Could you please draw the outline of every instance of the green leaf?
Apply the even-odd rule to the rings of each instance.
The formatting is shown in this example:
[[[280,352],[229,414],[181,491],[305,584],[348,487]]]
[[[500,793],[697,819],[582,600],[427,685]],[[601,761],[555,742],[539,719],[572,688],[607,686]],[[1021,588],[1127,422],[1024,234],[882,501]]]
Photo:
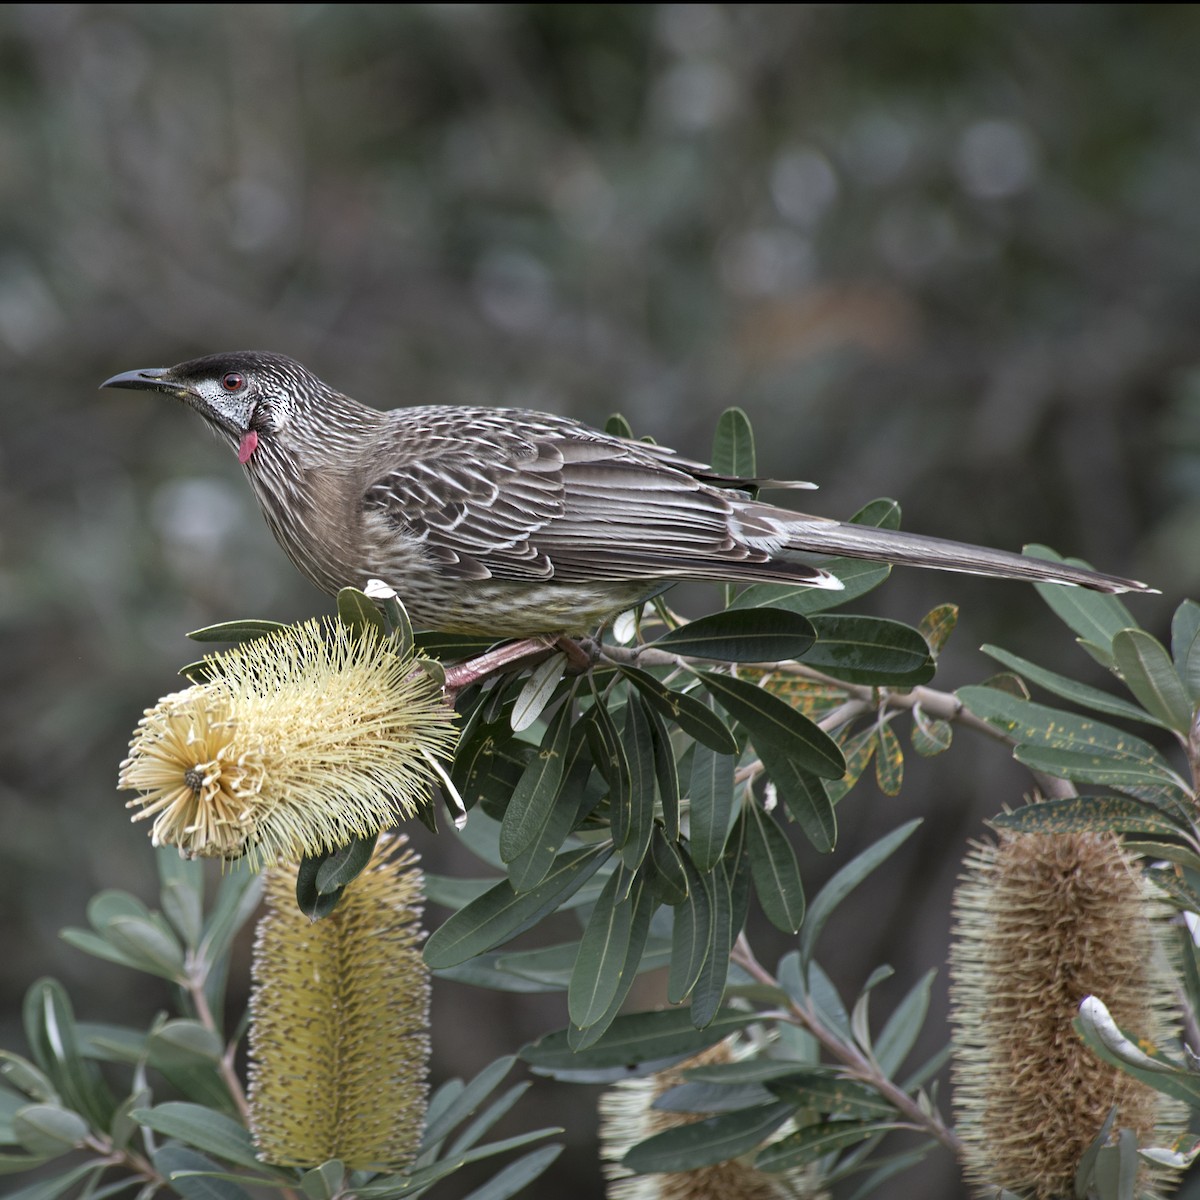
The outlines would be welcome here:
[[[1113,595],[1058,584],[1038,582],[1034,585],[1038,593],[1059,618],[1083,640],[1098,651],[1106,665],[1113,666],[1112,642],[1118,632],[1138,626],[1125,604]],[[1066,559],[1047,547],[1039,545],[1025,546],[1026,554],[1049,561],[1090,568],[1090,564],[1078,559]]]
[[[953,728],[948,721],[932,718],[918,705],[912,708],[913,727],[910,736],[913,749],[924,757],[933,757],[948,750],[952,742]]]
[[[341,890],[356,878],[369,864],[379,836],[375,834],[367,837],[357,837],[346,845],[320,858],[316,876],[316,888],[320,894],[325,895]]]
[[[54,979],[44,978],[31,985],[24,998],[23,1017],[25,1034],[34,1059],[50,1079],[61,1096],[65,1107],[73,1109],[99,1129],[106,1129],[117,1104],[95,1063],[82,1057],[74,1015],[69,997],[61,984]],[[11,1083],[17,1083],[5,1072]]]
[[[1146,834],[1162,834],[1182,838],[1187,837],[1190,831],[1182,821],[1176,821],[1161,809],[1133,798],[1110,796],[1078,796],[1044,800],[992,818],[991,823],[999,828],[1022,832],[1104,832]]]
[[[680,850],[664,834],[662,828],[656,825],[653,831],[650,848],[650,862],[653,867],[648,879],[648,884],[665,904],[675,906],[683,903],[688,895],[689,885]]]
[[[276,633],[287,628],[286,624],[269,620],[242,619],[220,623],[189,632],[186,636],[199,642],[214,642],[243,643]]]
[[[340,1191],[345,1178],[345,1166],[340,1160],[333,1159],[307,1171],[300,1178],[299,1185],[308,1200],[332,1200]]]
[[[248,1192],[230,1179],[210,1177],[210,1173],[220,1174],[220,1166],[204,1155],[175,1142],[168,1142],[152,1153],[152,1160],[159,1173],[168,1180],[173,1191],[185,1200],[249,1200]],[[261,1170],[263,1164],[256,1164]]]
[[[630,835],[632,814],[631,773],[624,746],[618,735],[613,719],[598,696],[596,702],[589,712],[585,726],[592,751],[593,761],[610,788],[610,820],[613,845],[618,849],[624,846]]]
[[[351,587],[344,587],[337,593],[337,612],[339,621],[349,629],[358,632],[373,631],[382,637],[387,636],[388,630],[386,622],[376,602],[359,589]]]
[[[693,862],[702,871],[710,871],[722,856],[734,809],[734,758],[718,754],[699,744],[694,749],[689,794],[690,798],[689,849]]]
[[[735,934],[733,896],[725,863],[718,862],[704,877],[712,910],[711,936],[708,950],[691,994],[691,1017],[697,1028],[704,1028],[720,1009],[727,983],[730,955]]]
[[[865,1119],[897,1116],[894,1107],[871,1087],[855,1083],[828,1073],[828,1068],[819,1070],[794,1069],[789,1073],[780,1072],[779,1077],[766,1080],[766,1088],[798,1108],[835,1116]]]
[[[805,902],[798,862],[792,846],[771,815],[761,811],[756,803],[749,804],[752,817],[749,826],[749,850],[752,876],[756,893],[765,914],[776,927],[787,933],[797,933],[803,921]]]
[[[1192,701],[1200,701],[1200,604],[1193,600],[1184,600],[1177,609],[1172,619],[1171,653],[1177,670]]]
[[[713,443],[712,464],[714,472],[734,478],[753,478],[756,473],[756,460],[754,440],[751,424],[745,411],[738,407],[729,407],[719,417]]]
[[[755,1166],[762,1171],[777,1172],[795,1169],[858,1144],[876,1135],[894,1128],[892,1124],[845,1120],[836,1120],[806,1126],[770,1145],[760,1152],[755,1160]]]
[[[104,1170],[104,1164],[92,1160],[76,1166],[62,1173],[8,1193],[7,1200],[56,1200],[68,1192],[89,1175],[99,1176],[100,1172]],[[0,1162],[0,1173],[8,1173],[7,1168],[10,1161],[6,1155]],[[35,1157],[27,1164],[31,1167],[45,1161],[41,1158]],[[94,1195],[89,1184],[82,1195],[89,1196]]]
[[[637,668],[621,666],[620,671],[638,690],[657,712],[675,724],[687,735],[718,753],[735,754],[739,751],[737,741],[723,720],[705,704],[691,695],[665,685],[648,673]]]
[[[872,844],[835,873],[820,891],[809,906],[801,933],[799,949],[802,967],[807,970],[817,938],[831,915],[850,892],[862,882],[906,841],[921,823],[920,819],[912,819]]]
[[[23,1094],[38,1102],[61,1105],[61,1097],[50,1077],[28,1060],[10,1051],[0,1050],[0,1079]]]
[[[658,906],[658,902],[639,877],[634,881],[630,894],[633,909],[629,934],[623,959],[615,971],[616,985],[608,1004],[587,1028],[572,1027],[568,1032],[568,1041],[577,1052],[599,1041],[619,1012],[639,971],[648,936],[651,919]]]
[[[810,772],[802,770],[786,752],[764,744],[756,747],[764,767],[788,813],[799,825],[815,849],[822,853],[829,853],[837,843],[837,821],[833,800],[823,781]]]
[[[1104,785],[1136,795],[1173,793],[1178,800],[1186,801],[1187,789],[1181,779],[1170,772],[1165,763],[1139,761],[1130,755],[1093,754],[1054,747],[1021,744],[1014,748],[1014,757],[1032,770],[1081,783]]]
[[[529,1183],[538,1178],[561,1153],[563,1149],[562,1145],[551,1144],[537,1149],[513,1162],[494,1174],[488,1182],[475,1189],[466,1196],[464,1200],[506,1200],[524,1189]]]
[[[636,897],[630,889],[630,873],[621,865],[608,879],[585,927],[568,992],[568,1013],[573,1024],[581,1028],[589,1027],[605,1012],[617,990],[629,943]]]
[[[840,613],[813,616],[812,621],[818,639],[811,649],[801,656],[805,664],[844,681],[879,686],[909,687],[928,682],[936,672],[929,646],[918,630],[896,621],[866,616]]]
[[[249,1133],[238,1121],[199,1105],[182,1102],[168,1102],[152,1108],[135,1110],[132,1115],[136,1121],[166,1136],[178,1139],[200,1150],[237,1165],[261,1170],[264,1166],[255,1156]]]
[[[870,561],[835,557],[814,559],[815,563],[835,576],[844,585],[841,590],[807,587],[794,584],[761,583],[752,585],[736,596],[729,607],[734,610],[746,608],[766,607],[786,610],[809,616],[847,603],[872,591],[887,579],[891,569],[888,565]]]
[[[546,1035],[521,1049],[520,1057],[537,1072],[618,1067],[626,1068],[645,1062],[693,1055],[759,1019],[758,1013],[722,1009],[704,1029],[694,1028],[689,1010],[681,1008],[653,1012],[628,1014],[617,1017],[601,1039],[593,1045],[577,1053],[570,1048],[566,1029]]]
[[[622,1164],[635,1173],[660,1172],[687,1172],[737,1158],[755,1149],[792,1116],[793,1108],[790,1103],[775,1102],[715,1116],[664,1130],[631,1148],[622,1160]]]
[[[574,715],[574,705],[570,694],[564,701],[546,729],[538,751],[525,768],[508,804],[500,827],[499,846],[502,859],[507,863],[513,861],[527,849],[545,826],[549,813],[560,793],[570,745]]]
[[[561,651],[553,654],[534,669],[515,700],[510,719],[511,728],[516,732],[521,732],[534,724],[552,700],[567,667],[567,655]]]
[[[687,899],[675,909],[673,918],[671,963],[668,976],[667,997],[670,1003],[679,1004],[689,995],[695,986],[711,948],[713,938],[714,918],[710,875],[700,873],[685,850],[681,850],[681,861],[687,880]]]
[[[1041,748],[1062,753],[1037,758],[1052,765],[1034,767],[1056,773],[1061,763],[1086,769],[1088,764],[1103,759],[1117,778],[1142,779],[1156,786],[1187,790],[1186,785],[1172,770],[1166,760],[1147,742],[1113,726],[1033,703],[987,687],[965,687],[958,690],[957,695],[973,713],[1004,731],[1018,747],[1018,757],[1032,764],[1023,751]]]
[[[902,789],[903,779],[903,752],[898,739],[889,724],[882,722],[876,726],[875,732],[878,745],[874,758],[877,784],[883,794],[889,796],[897,796]]]
[[[680,834],[680,803],[681,789],[678,768],[670,734],[661,716],[649,703],[643,703],[642,708],[650,727],[655,778],[661,807],[662,823],[667,838],[672,842],[678,839]]]
[[[874,1049],[875,1058],[888,1078],[894,1076],[910,1053],[921,1030],[928,1012],[931,987],[937,973],[936,969],[930,969],[917,982],[894,1010],[875,1042]]]
[[[1053,672],[1016,655],[991,645],[983,645],[981,650],[1025,679],[1065,699],[1107,715],[1158,725],[1163,725],[1160,720],[1140,707],[1098,689]]]
[[[650,717],[640,695],[632,694],[626,707],[623,742],[630,773],[630,801],[628,834],[621,849],[622,859],[626,867],[633,871],[641,864],[649,848],[654,822],[656,787],[655,751]]]
[[[569,851],[558,856],[543,882],[529,891],[517,894],[507,879],[501,881],[454,914],[427,940],[424,953],[426,963],[432,969],[454,966],[495,947],[534,925],[581,887],[610,855],[610,847],[602,845]]]
[[[90,1133],[88,1122],[76,1112],[59,1106],[46,1104],[33,1104],[19,1108],[12,1118],[13,1132],[19,1144],[30,1153],[43,1157],[54,1157],[62,1155],[81,1145]]]
[[[933,608],[921,621],[918,628],[929,647],[931,652],[935,657],[939,655],[957,624],[959,609],[957,605],[947,603]]]
[[[1112,647],[1117,667],[1126,685],[1143,707],[1165,725],[1186,736],[1192,726],[1193,703],[1165,648],[1151,635],[1139,629],[1127,629],[1118,633],[1113,640]]]
[[[761,755],[763,743],[775,747],[794,758],[799,766],[823,778],[838,779],[845,773],[845,763],[840,749],[834,741],[811,721],[786,703],[763,689],[743,680],[710,672],[700,672],[699,677],[706,688],[730,715],[747,729]]]
[[[812,623],[803,615],[783,609],[761,608],[732,609],[708,615],[668,632],[651,644],[654,648],[685,656],[749,663],[772,663],[801,657],[813,646],[816,636]]]
[[[604,428],[606,433],[612,436],[633,440],[635,436],[628,420],[621,413],[613,413],[607,418]]]
[[[163,912],[189,948],[197,947],[203,932],[203,879],[199,870],[191,870],[199,865],[196,861],[182,858],[173,847],[161,847],[156,856],[163,877],[160,898]],[[175,864],[179,864],[184,870],[176,870]],[[172,863],[168,868],[164,863]]]

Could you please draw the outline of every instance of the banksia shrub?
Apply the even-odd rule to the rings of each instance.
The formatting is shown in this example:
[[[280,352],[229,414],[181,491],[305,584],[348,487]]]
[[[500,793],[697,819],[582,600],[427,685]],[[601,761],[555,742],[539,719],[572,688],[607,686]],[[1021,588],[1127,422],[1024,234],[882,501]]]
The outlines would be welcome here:
[[[429,976],[418,947],[422,897],[422,875],[403,836],[384,836],[367,868],[348,885],[336,911],[312,924],[295,905],[296,867],[273,867],[266,875],[267,911],[259,922],[254,951],[249,1045],[251,1126],[259,1156],[276,1165],[312,1167],[336,1157],[351,1169],[401,1167],[412,1161],[422,1134],[427,1095]]]
[[[259,863],[314,856],[378,832],[414,814],[438,777],[435,760],[452,754],[457,732],[438,685],[376,633],[351,631],[339,623],[310,621],[253,641],[211,658],[212,679],[165,697],[141,719],[119,774],[119,787],[140,792],[128,805],[138,809],[135,820],[153,816],[152,838],[156,845],[175,845],[187,856],[235,858],[247,853]]]
[[[966,1174],[976,1184],[1002,1187],[1041,1200],[1072,1196],[1079,1161],[1115,1105],[1115,1128],[1133,1129],[1142,1145],[1171,1140],[1183,1127],[1182,1106],[1097,1058],[1071,1027],[1081,1001],[1090,994],[1102,999],[1119,1025],[1161,1045],[1172,1038],[1173,987],[1162,938],[1161,906],[1135,863],[1112,835],[1089,833],[1002,833],[998,845],[978,845],[969,855],[955,901],[955,931],[950,960],[955,1099]],[[1138,1194],[1155,1182],[1144,1165]]]

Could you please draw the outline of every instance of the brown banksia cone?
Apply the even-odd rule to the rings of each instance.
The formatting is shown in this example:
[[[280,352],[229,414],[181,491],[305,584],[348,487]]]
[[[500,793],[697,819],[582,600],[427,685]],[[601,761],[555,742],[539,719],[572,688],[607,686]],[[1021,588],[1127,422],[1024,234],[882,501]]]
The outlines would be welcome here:
[[[1039,1200],[1072,1196],[1080,1159],[1115,1106],[1114,1129],[1131,1128],[1142,1146],[1171,1142],[1185,1127],[1183,1106],[1097,1058],[1071,1027],[1082,1000],[1091,994],[1103,1000],[1119,1025],[1161,1046],[1174,1038],[1174,985],[1164,941],[1165,906],[1114,835],[1090,833],[1001,833],[997,844],[978,845],[969,853],[955,900],[955,927],[950,959],[955,1101],[966,1176],[982,1190],[1000,1187]],[[1145,1195],[1166,1177],[1147,1163],[1140,1168],[1138,1195]]]
[[[295,901],[296,867],[279,866],[266,872],[267,911],[258,924],[252,967],[253,984],[249,1038],[251,1127],[259,1157],[276,1165],[313,1167],[335,1157],[352,1169],[401,1168],[413,1160],[422,1134],[427,1100],[429,976],[418,947],[424,880],[404,836],[383,836],[368,867],[347,886],[336,911],[315,924],[299,911]]]
[[[600,1096],[600,1151],[609,1200],[828,1200],[817,1171],[812,1166],[772,1173],[756,1169],[750,1156],[687,1171],[634,1175],[620,1163],[622,1158],[636,1144],[660,1132],[701,1119],[702,1115],[654,1109],[655,1100],[686,1081],[684,1072],[690,1068],[744,1059],[751,1048],[748,1043],[729,1037],[706,1050],[667,1069],[642,1078],[622,1080]],[[777,1141],[792,1131],[787,1123],[768,1140]]]

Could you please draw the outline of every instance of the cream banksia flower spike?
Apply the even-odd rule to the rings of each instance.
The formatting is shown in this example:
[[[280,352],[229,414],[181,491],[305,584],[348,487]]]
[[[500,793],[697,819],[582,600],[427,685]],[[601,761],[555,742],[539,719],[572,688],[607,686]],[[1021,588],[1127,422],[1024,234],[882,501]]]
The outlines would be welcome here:
[[[252,970],[249,1094],[252,1132],[260,1158],[280,1166],[314,1167],[336,1157],[351,1169],[401,1168],[413,1160],[422,1135],[427,1099],[429,976],[418,946],[422,905],[422,875],[404,837],[383,835],[368,867],[347,886],[337,910],[314,924],[295,906],[296,867],[279,866],[266,871],[266,911],[257,928]]]
[[[607,1180],[607,1200],[827,1200],[828,1193],[821,1188],[819,1174],[813,1166],[772,1173],[757,1169],[747,1157],[684,1171],[635,1175],[620,1163],[632,1146],[668,1129],[701,1119],[700,1115],[656,1109],[653,1104],[669,1090],[686,1082],[686,1069],[745,1058],[753,1046],[738,1038],[727,1038],[712,1047],[665,1070],[644,1077],[622,1080],[603,1093],[599,1101],[601,1159]],[[785,1124],[769,1140],[777,1141],[792,1131],[791,1124]]]
[[[316,620],[286,628],[211,658],[213,677],[163,699],[141,719],[119,773],[119,788],[140,792],[127,806],[139,809],[134,820],[153,817],[152,838],[156,845],[175,845],[187,856],[234,858],[247,854],[256,865],[280,859],[290,861],[330,851],[358,837],[368,837],[413,815],[444,772],[437,759],[451,756],[457,735],[454,712],[445,704],[439,685],[377,633]]]
[[[998,844],[977,845],[968,856],[955,900],[955,928],[950,960],[955,1099],[967,1178],[990,1195],[997,1186],[1037,1200],[1072,1196],[1081,1158],[1115,1107],[1114,1129],[1133,1129],[1142,1147],[1171,1143],[1187,1124],[1184,1106],[1099,1059],[1076,1033],[1071,1024],[1086,996],[1100,997],[1117,1023],[1162,1046],[1177,1036],[1173,1021],[1174,988],[1164,943],[1164,907],[1130,855],[1112,835],[1092,833],[1001,833]],[[1146,1196],[1172,1176],[1145,1163],[1139,1173],[1137,1195]]]

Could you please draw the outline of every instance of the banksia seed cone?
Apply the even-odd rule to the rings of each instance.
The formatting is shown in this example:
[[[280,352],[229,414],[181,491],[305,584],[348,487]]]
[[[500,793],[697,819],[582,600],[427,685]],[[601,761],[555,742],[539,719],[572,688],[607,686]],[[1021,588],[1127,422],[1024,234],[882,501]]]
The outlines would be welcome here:
[[[411,655],[399,655],[377,634],[352,632],[342,624],[309,621],[212,657],[216,674],[209,681],[164,697],[140,722],[120,770],[119,787],[138,791],[135,820],[154,816],[153,843],[175,845],[186,855],[235,858],[247,853],[257,862],[296,861],[371,835],[413,815],[436,777],[434,759],[451,754],[457,734],[437,684],[415,666]]]
[[[645,1077],[619,1081],[599,1098],[602,1167],[608,1181],[607,1200],[825,1200],[816,1169],[809,1167],[772,1173],[757,1169],[749,1159],[736,1159],[687,1171],[636,1175],[620,1164],[623,1157],[635,1144],[666,1130],[701,1119],[701,1115],[654,1109],[655,1101],[671,1089],[687,1081],[683,1073],[690,1068],[744,1058],[750,1047],[730,1037],[670,1068]],[[776,1141],[790,1133],[790,1125],[785,1125],[768,1140]]]
[[[266,875],[267,912],[259,922],[255,944],[249,1040],[251,1128],[260,1158],[278,1165],[312,1167],[336,1157],[352,1169],[402,1167],[413,1160],[422,1134],[427,1098],[429,977],[417,945],[422,904],[422,875],[403,836],[383,836],[368,867],[348,885],[335,912],[314,924],[295,905],[296,868],[274,867]]]
[[[998,845],[979,845],[968,855],[955,902],[956,925],[950,960],[955,1099],[966,1174],[975,1184],[997,1186],[1040,1200],[1071,1196],[1080,1159],[1115,1105],[1117,1127],[1134,1129],[1142,1146],[1171,1140],[1183,1128],[1182,1106],[1095,1057],[1071,1026],[1081,1000],[1092,993],[1105,1002],[1120,1025],[1159,1044],[1171,1039],[1173,987],[1162,939],[1162,907],[1134,861],[1111,834],[1001,834]],[[1138,1194],[1155,1181],[1145,1165]]]

